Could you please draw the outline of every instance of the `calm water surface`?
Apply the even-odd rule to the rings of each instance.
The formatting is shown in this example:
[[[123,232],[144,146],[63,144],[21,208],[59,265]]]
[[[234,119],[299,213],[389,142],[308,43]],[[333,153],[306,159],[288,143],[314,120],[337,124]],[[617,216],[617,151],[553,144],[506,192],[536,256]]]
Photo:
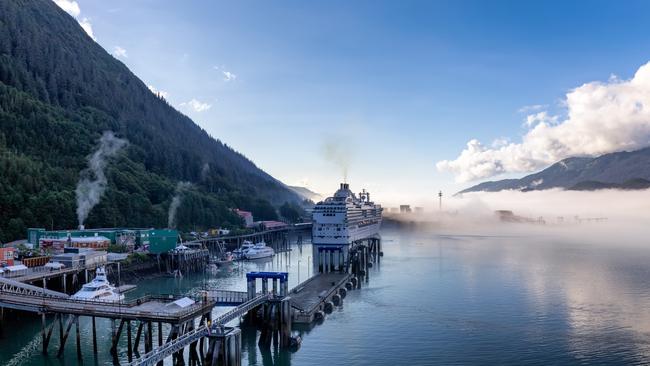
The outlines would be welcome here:
[[[619,365],[650,363],[650,249],[596,245],[543,238],[511,237],[451,236],[402,231],[383,231],[385,257],[372,269],[362,289],[349,292],[342,307],[336,309],[322,324],[293,331],[302,334],[303,344],[299,351],[293,353],[271,349],[261,353],[256,342],[256,332],[244,328],[242,363],[246,365],[308,365],[341,364],[370,365],[537,364],[541,365],[586,364]],[[291,286],[307,277],[311,251],[309,244],[265,262],[245,263],[209,276],[187,276],[183,279],[161,278],[142,282],[132,297],[148,293],[185,292],[216,285],[226,289],[245,290],[245,272],[253,270],[289,270]],[[73,338],[69,340],[64,360],[40,355],[40,319],[25,316],[5,322],[0,340],[0,365],[70,365],[77,364]],[[110,322],[98,319],[101,349],[97,358],[93,357],[88,320],[82,320],[82,338],[85,364],[110,364]],[[55,330],[50,350],[53,355],[57,342]],[[120,353],[122,360],[127,358],[123,348]],[[219,308],[215,313],[225,312],[228,308]]]

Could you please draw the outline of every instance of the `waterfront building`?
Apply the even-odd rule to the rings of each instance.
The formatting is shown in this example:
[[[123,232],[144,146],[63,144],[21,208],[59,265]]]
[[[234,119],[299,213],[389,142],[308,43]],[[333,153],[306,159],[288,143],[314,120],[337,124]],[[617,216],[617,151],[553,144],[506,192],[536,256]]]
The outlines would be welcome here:
[[[241,217],[244,221],[246,227],[252,227],[254,224],[253,216],[251,212],[238,209],[235,209],[234,212]]]
[[[13,266],[14,264],[14,257],[15,249],[12,247],[3,247],[5,248],[0,248],[0,266]]]
[[[128,253],[136,249],[156,254],[162,254],[176,247],[178,235],[177,230],[169,229],[135,228],[110,228],[75,230],[47,230],[40,228],[29,228],[27,232],[28,243],[33,247],[51,251],[55,253],[62,253],[65,247],[72,247],[102,249],[106,249],[111,245],[116,245],[124,247]]]

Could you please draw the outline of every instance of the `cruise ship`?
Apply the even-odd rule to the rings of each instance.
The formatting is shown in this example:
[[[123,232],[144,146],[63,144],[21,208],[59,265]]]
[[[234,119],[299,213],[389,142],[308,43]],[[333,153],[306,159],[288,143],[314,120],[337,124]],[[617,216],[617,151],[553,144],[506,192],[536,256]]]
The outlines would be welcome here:
[[[379,231],[382,219],[382,210],[381,206],[370,201],[370,194],[364,190],[357,196],[350,189],[348,183],[342,183],[334,195],[316,204],[312,213],[313,220],[312,237],[312,243],[318,245],[342,245],[351,244],[356,241],[376,236]]]

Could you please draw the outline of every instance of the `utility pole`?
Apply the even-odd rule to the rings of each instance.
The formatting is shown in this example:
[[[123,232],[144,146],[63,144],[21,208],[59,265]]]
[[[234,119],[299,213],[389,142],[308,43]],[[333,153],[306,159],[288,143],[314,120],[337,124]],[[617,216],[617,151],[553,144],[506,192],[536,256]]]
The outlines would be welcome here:
[[[439,209],[441,212],[442,208],[442,198],[443,194],[442,191],[439,191],[438,195],[439,201]]]

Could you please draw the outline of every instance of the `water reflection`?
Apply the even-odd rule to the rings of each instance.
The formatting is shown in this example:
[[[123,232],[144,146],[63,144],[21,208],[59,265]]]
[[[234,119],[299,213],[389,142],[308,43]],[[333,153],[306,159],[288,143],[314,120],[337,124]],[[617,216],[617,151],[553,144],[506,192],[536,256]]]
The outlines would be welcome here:
[[[258,331],[244,326],[242,334],[242,365],[322,365],[325,360],[331,364],[379,365],[520,364],[647,364],[650,360],[650,248],[598,244],[548,237],[455,236],[402,230],[383,232],[385,257],[370,269],[369,280],[360,290],[350,291],[340,306],[321,324],[295,327],[294,333],[304,338],[301,348],[295,353],[280,350],[275,346],[262,350],[258,347]],[[307,244],[266,260],[237,263],[212,273],[186,276],[182,278],[160,278],[143,281],[131,296],[140,296],[147,293],[185,293],[199,290],[207,286],[235,290],[246,290],[245,273],[249,271],[290,271],[290,288],[298,284],[298,270],[305,279],[310,269],[311,247]],[[35,317],[23,317],[8,325],[22,331],[13,333],[0,339],[0,364],[29,365],[51,364],[55,365],[74,364],[76,360],[74,348],[69,343],[64,360],[40,355],[39,320]],[[84,344],[84,360],[91,363],[95,360],[91,349],[89,320],[82,319],[82,340]],[[110,347],[110,332],[99,332],[100,350]],[[108,353],[100,351],[97,364],[110,364]],[[98,327],[110,330],[110,322],[98,319]],[[126,351],[121,349],[119,358],[126,361]],[[217,308],[214,315],[230,309]]]

